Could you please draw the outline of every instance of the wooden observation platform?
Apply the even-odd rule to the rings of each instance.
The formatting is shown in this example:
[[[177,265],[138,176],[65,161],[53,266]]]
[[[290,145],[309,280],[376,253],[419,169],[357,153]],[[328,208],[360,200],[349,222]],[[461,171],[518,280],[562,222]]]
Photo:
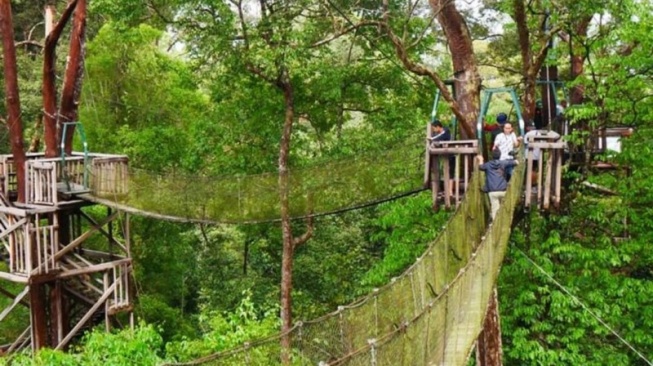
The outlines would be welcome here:
[[[546,130],[535,130],[533,135],[526,135],[527,152],[526,161],[526,178],[524,207],[528,209],[532,206],[533,197],[536,205],[541,210],[548,210],[552,206],[556,209],[560,208],[563,162],[563,158],[564,152],[567,147],[567,143],[562,140],[560,135],[554,132]]]
[[[74,154],[70,156],[46,159],[43,154],[28,154],[25,164],[25,202],[16,202],[17,194],[16,166],[12,155],[0,155],[0,255],[3,261],[0,265],[0,293],[5,296],[0,314],[0,324],[11,318],[12,324],[26,324],[22,333],[10,336],[4,328],[5,339],[12,339],[11,343],[0,345],[0,352],[9,353],[28,347],[36,350],[45,347],[62,349],[83,330],[104,321],[106,329],[120,320],[127,321],[133,326],[133,305],[132,266],[129,237],[129,219],[127,215],[107,209],[105,217],[98,217],[98,210],[83,210],[94,203],[76,198],[76,194],[85,193],[106,196],[127,194],[128,160],[126,156],[99,154]],[[16,311],[18,307],[28,308],[28,312]]]
[[[444,141],[430,141],[427,137],[426,142],[425,173],[424,185],[431,188],[433,203],[433,209],[438,211],[440,198],[444,201],[445,208],[449,208],[453,205],[457,207],[462,201],[464,194],[467,190],[476,161],[475,157],[479,153],[478,140]]]

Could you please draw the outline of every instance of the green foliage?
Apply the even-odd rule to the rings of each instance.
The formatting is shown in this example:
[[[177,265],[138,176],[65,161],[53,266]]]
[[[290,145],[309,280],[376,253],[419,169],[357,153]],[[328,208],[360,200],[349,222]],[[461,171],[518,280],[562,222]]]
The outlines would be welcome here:
[[[653,341],[646,330],[653,322],[652,312],[648,311],[653,290],[649,268],[653,263],[653,258],[635,230],[631,231],[632,238],[623,240],[627,210],[621,198],[598,198],[579,193],[571,203],[571,213],[545,218],[532,213],[526,225],[513,236],[514,244],[505,262],[499,284],[504,342],[507,363],[549,364],[624,365],[636,364],[638,357],[617,339],[584,308],[589,308],[637,349],[648,355],[653,347]],[[522,251],[581,301],[582,306],[554,284],[550,278],[542,273],[523,255]]]
[[[156,293],[151,294],[143,293],[138,298],[138,305],[136,309],[136,313],[149,324],[156,326],[160,335],[164,341],[179,340],[185,337],[196,337],[199,335],[195,325],[195,317],[190,314],[185,314],[183,308],[171,306],[169,302],[165,302],[166,299]]]
[[[84,336],[82,347],[77,347],[70,353],[48,349],[42,349],[33,357],[28,353],[24,353],[8,361],[8,365],[24,366],[67,365],[113,365],[117,366],[146,365],[158,365],[162,360],[159,355],[163,343],[161,337],[152,326],[140,325],[134,331],[125,330],[115,333],[106,333],[103,329],[91,332]]]
[[[109,22],[100,31],[96,38],[88,44],[87,69],[87,80],[82,98],[84,102],[80,111],[80,118],[86,127],[90,147],[94,151],[121,153],[128,154],[133,165],[156,170],[181,167],[188,170],[194,170],[202,167],[187,146],[193,146],[192,136],[187,127],[211,118],[207,98],[198,91],[198,84],[187,64],[162,53],[157,44],[162,32],[145,25],[135,28],[123,29]]]
[[[297,249],[295,255],[293,300],[298,318],[305,320],[313,319],[335,309],[340,305],[345,304],[352,300],[356,294],[365,273],[377,260],[374,244],[369,241],[368,235],[374,222],[375,210],[365,210],[317,220],[314,237],[305,244]]]
[[[248,289],[242,292],[242,299],[238,307],[232,312],[222,312],[215,310],[209,310],[200,317],[200,325],[203,336],[201,340],[184,340],[166,344],[166,350],[169,357],[173,357],[178,361],[186,361],[213,353],[241,346],[246,341],[263,338],[278,331],[277,308],[262,309],[256,306],[251,300],[251,293]]]
[[[19,306],[6,316],[0,324],[0,344],[7,344],[14,341],[16,339],[23,333],[30,318],[29,309],[23,306]],[[4,290],[11,294],[19,294],[24,289],[24,285],[18,283],[6,282],[2,284],[3,291]],[[6,296],[2,296],[0,299],[0,308],[5,309],[12,304],[12,299]],[[8,264],[3,261],[0,264],[0,271],[7,272],[9,271]]]
[[[362,280],[364,287],[358,291],[364,293],[389,281],[389,279],[400,274],[407,266],[413,263],[423,252],[428,245],[437,235],[450,216],[450,212],[443,210],[433,213],[431,206],[431,201],[426,192],[418,195],[380,206],[381,213],[378,220],[374,224],[370,240],[377,246],[383,249],[383,259],[372,267]]]

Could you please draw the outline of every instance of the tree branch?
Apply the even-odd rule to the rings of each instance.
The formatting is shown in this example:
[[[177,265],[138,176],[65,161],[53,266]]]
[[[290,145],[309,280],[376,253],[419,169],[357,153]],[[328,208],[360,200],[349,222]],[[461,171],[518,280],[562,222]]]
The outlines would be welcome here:
[[[296,237],[292,239],[293,248],[295,248],[307,242],[312,236],[314,232],[314,227],[313,216],[309,216],[307,220],[307,227],[305,232],[300,237]]]
[[[378,22],[372,21],[364,21],[346,28],[340,32],[337,33],[326,39],[313,43],[310,48],[318,47],[331,42],[339,38],[344,35],[363,27],[368,26],[377,26]]]
[[[44,45],[36,41],[29,40],[25,40],[23,41],[17,42],[15,43],[15,47],[18,47],[26,45],[31,45],[36,46],[40,48],[44,48]]]

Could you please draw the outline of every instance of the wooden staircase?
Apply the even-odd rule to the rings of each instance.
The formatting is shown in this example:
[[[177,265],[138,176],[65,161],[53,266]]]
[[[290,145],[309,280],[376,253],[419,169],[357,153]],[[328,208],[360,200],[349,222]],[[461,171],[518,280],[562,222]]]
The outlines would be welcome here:
[[[109,329],[115,314],[128,311],[133,324],[132,264],[129,245],[128,216],[120,212],[109,212],[106,217],[94,217],[83,209],[92,204],[77,198],[76,194],[92,192],[94,184],[109,192],[126,192],[126,183],[119,178],[126,178],[126,158],[101,155],[97,164],[86,157],[75,156],[65,159],[47,159],[38,154],[29,156],[25,163],[26,179],[25,203],[14,202],[17,186],[12,156],[0,156],[0,256],[5,264],[0,269],[0,290],[7,281],[23,288],[16,296],[7,291],[0,291],[5,298],[0,309],[0,326],[20,304],[28,305],[30,310],[29,322],[24,330],[11,344],[0,346],[0,350],[9,353],[30,347],[35,350],[45,346],[58,349],[66,347],[86,329],[102,323]],[[108,166],[121,174],[111,176],[112,182],[104,181],[97,176],[107,177]],[[113,232],[117,229],[123,229],[122,236]]]

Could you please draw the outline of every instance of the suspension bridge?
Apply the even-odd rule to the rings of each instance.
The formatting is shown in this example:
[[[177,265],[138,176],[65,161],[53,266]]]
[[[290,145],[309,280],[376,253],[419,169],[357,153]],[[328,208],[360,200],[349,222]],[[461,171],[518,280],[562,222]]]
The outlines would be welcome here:
[[[235,222],[244,223],[272,221],[278,216],[278,174],[243,177],[194,177],[156,174],[129,168],[127,157],[102,154],[78,155],[62,159],[47,159],[38,155],[30,156],[26,164],[28,181],[26,202],[19,204],[3,198],[0,213],[2,249],[8,261],[8,270],[0,273],[0,278],[23,286],[18,295],[2,290],[12,301],[0,314],[0,322],[21,304],[30,306],[29,326],[3,351],[10,352],[31,346],[34,350],[46,346],[62,349],[86,325],[103,318],[108,330],[116,313],[132,311],[131,266],[128,220],[117,220],[124,212],[173,220],[196,222]],[[525,177],[529,176],[531,164],[520,164],[511,181],[504,201],[495,219],[490,224],[479,171],[475,166],[470,179],[465,178],[464,193],[447,225],[410,268],[381,288],[320,318],[297,322],[288,333],[249,342],[234,350],[209,355],[191,362],[175,365],[267,365],[281,363],[280,355],[287,352],[292,365],[465,365],[482,328],[488,305],[508,243],[513,215],[523,196]],[[379,155],[334,163],[291,173],[291,202],[295,202],[291,211],[296,218],[333,213],[346,207],[356,207],[423,190],[423,145],[416,143]],[[2,190],[8,197],[16,190],[15,167],[9,155],[0,160],[4,180]],[[106,218],[98,221],[80,209],[92,203],[100,203],[110,208]],[[84,245],[92,235],[99,235],[107,243]],[[290,340],[290,349],[280,349],[284,337]],[[72,301],[83,304],[76,309],[65,306]],[[115,235],[113,225],[127,235]],[[87,221],[87,231],[82,230],[81,220]]]

